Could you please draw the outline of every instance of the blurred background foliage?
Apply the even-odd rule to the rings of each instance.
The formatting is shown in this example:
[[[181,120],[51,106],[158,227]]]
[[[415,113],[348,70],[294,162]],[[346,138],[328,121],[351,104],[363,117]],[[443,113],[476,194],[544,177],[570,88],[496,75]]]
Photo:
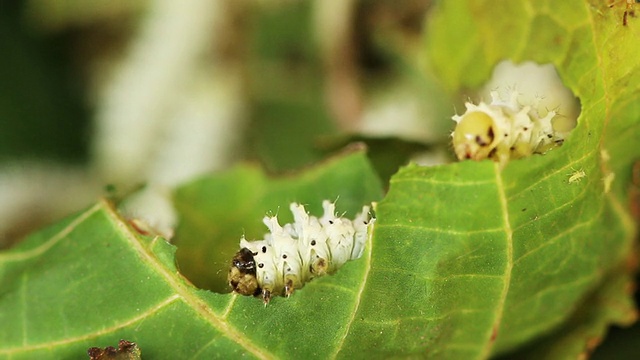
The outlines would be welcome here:
[[[451,159],[446,147],[454,102],[444,93],[428,68],[422,38],[423,24],[432,2],[423,0],[383,1],[324,1],[248,0],[221,2],[198,0],[178,4],[169,0],[129,1],[26,0],[2,3],[0,44],[4,56],[0,57],[3,83],[0,89],[0,200],[1,205],[0,247],[6,247],[28,232],[84,206],[105,193],[105,184],[121,195],[144,184],[164,192],[198,175],[227,168],[238,161],[254,161],[273,173],[284,173],[313,164],[354,141],[369,143],[369,155],[384,180],[417,153],[427,163]]]
[[[447,162],[453,158],[447,140],[453,124],[450,118],[468,94],[450,94],[440,85],[430,69],[424,43],[424,27],[432,0],[247,0],[225,1],[191,0],[186,2],[167,0],[42,0],[0,1],[0,231],[0,248],[6,248],[33,230],[84,207],[107,193],[106,186],[122,195],[144,184],[164,195],[177,185],[209,172],[223,170],[240,161],[256,162],[273,174],[282,174],[311,165],[357,140],[368,144],[370,159],[384,181],[410,160],[428,164]],[[628,338],[640,334],[636,331],[615,331],[594,358],[606,358],[638,346]]]

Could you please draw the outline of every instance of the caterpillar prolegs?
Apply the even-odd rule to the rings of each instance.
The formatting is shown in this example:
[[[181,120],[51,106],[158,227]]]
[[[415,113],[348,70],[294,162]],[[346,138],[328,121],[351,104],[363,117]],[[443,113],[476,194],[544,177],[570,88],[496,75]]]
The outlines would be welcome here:
[[[374,222],[369,213],[369,206],[363,206],[362,211],[352,220],[335,215],[335,203],[325,200],[323,204],[324,214],[319,218],[309,215],[302,204],[292,203],[290,207],[295,222],[281,226],[276,216],[264,217],[263,222],[269,229],[263,240],[248,241],[242,237],[240,244],[240,249],[234,256],[228,276],[229,283],[235,292],[244,295],[261,296],[266,305],[274,294],[289,296],[311,279],[334,272],[349,260],[360,258]]]

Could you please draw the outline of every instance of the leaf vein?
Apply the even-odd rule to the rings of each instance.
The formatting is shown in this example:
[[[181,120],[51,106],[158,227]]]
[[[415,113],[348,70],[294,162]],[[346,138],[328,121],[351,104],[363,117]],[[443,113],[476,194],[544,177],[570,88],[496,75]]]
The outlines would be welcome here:
[[[322,286],[339,290],[344,292],[351,293],[355,293],[355,291],[353,289],[329,282],[319,282],[315,285],[318,286]]]
[[[80,336],[71,338],[43,343],[36,344],[14,348],[8,348],[0,349],[0,354],[12,355],[37,350],[51,348],[92,339],[106,334],[111,333],[144,319],[150,316],[179,299],[181,299],[179,295],[175,294],[150,308],[146,311],[124,322],[119,323],[115,326],[104,328],[98,331]]]
[[[496,329],[500,326],[504,313],[506,300],[509,290],[513,265],[513,232],[511,228],[506,191],[501,174],[501,170],[499,164],[495,163],[494,166],[496,189],[499,197],[499,202],[503,216],[504,231],[506,236],[506,257],[504,275],[504,282],[503,289],[496,307],[497,311],[496,318],[492,328],[488,330],[485,336],[487,342],[483,352],[481,354],[480,358],[488,358],[495,341],[489,340]]]
[[[533,223],[534,221],[538,221],[543,219],[556,213],[563,211],[567,207],[573,206],[576,202],[582,198],[587,195],[588,186],[584,186],[584,187],[572,200],[560,205],[554,206],[552,210],[548,211],[543,214],[534,216],[534,217],[518,225],[517,227],[513,228],[513,231],[516,232],[529,224]]]
[[[381,228],[404,228],[419,229],[425,231],[442,234],[454,235],[461,236],[467,236],[471,234],[483,234],[495,232],[504,232],[504,228],[492,228],[476,230],[457,230],[437,228],[423,226],[403,223],[404,224],[393,224],[375,225]]]
[[[224,311],[221,315],[221,319],[225,319],[225,321],[228,317],[228,316],[234,307],[234,306],[239,295],[234,292],[231,296],[228,304]]]
[[[335,353],[329,357],[335,359],[344,345],[344,343],[348,335],[357,313],[362,300],[362,296],[371,270],[373,249],[373,244],[372,239],[373,231],[370,231],[367,241],[367,245],[368,251],[366,251],[366,259],[365,268],[362,281],[356,295],[354,307],[350,317],[346,323],[346,325],[344,333],[337,344]],[[373,229],[375,230],[375,225]]]
[[[138,252],[166,281],[169,285],[183,300],[188,305],[205,320],[224,335],[255,356],[262,359],[271,359],[275,357],[252,343],[236,329],[214,313],[209,305],[195,295],[188,289],[186,284],[182,282],[181,278],[166,268],[153,253],[149,251],[141,244],[136,235],[132,233],[130,227],[125,227],[123,231],[132,245]],[[119,217],[110,207],[107,207],[111,213],[114,222],[122,223]]]
[[[4,254],[0,254],[0,263],[7,262],[12,262],[23,261],[33,257],[41,255],[50,249],[60,241],[63,239],[80,224],[97,211],[102,208],[102,204],[100,203],[92,207],[80,215],[62,230],[38,246],[27,250],[16,252],[9,252]]]
[[[543,176],[536,178],[536,181],[531,182],[528,186],[518,190],[519,191],[506,199],[511,200],[512,199],[541,184],[547,181],[551,178],[559,174],[563,174],[569,171],[573,167],[579,167],[578,164],[580,164],[588,158],[594,155],[595,150],[591,150],[581,157],[568,163],[564,166],[548,173]]]
[[[537,247],[530,250],[524,254],[514,261],[514,266],[521,262],[524,259],[532,255],[546,247],[554,244],[558,240],[564,236],[569,234],[572,232],[577,230],[582,227],[590,225],[598,219],[602,212],[602,208],[601,208],[597,215],[586,221],[578,223],[562,232],[558,233],[549,239],[549,240],[542,243]]]
[[[417,182],[420,183],[426,183],[438,185],[445,185],[449,187],[467,187],[472,186],[485,185],[489,186],[494,184],[494,180],[480,181],[440,181],[432,179],[426,179],[422,177],[404,177],[400,179],[395,179],[391,182],[396,183],[406,182],[413,183]]]
[[[479,309],[475,309],[455,308],[447,312],[441,313],[437,316],[430,317],[422,316],[412,316],[400,317],[395,319],[389,320],[376,320],[369,318],[362,319],[363,323],[374,325],[387,325],[398,326],[401,322],[406,321],[412,321],[416,320],[424,322],[437,322],[437,321],[449,318],[454,314],[466,314],[485,313],[486,309],[483,308]]]
[[[27,283],[28,277],[28,272],[23,272],[21,279],[20,297],[21,297],[20,301],[22,305],[22,342],[23,346],[27,346],[28,332],[27,327],[29,323],[27,313],[27,303],[28,305],[27,299],[26,292],[28,281]]]

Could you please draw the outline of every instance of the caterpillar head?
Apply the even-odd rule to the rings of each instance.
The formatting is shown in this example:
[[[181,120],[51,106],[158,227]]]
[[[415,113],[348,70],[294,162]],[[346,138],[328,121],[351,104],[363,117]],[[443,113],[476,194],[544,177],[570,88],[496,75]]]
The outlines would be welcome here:
[[[453,134],[453,144],[456,155],[460,160],[467,159],[480,160],[491,157],[492,154],[501,140],[502,132],[493,118],[485,112],[479,111],[470,111],[459,117],[453,117],[458,123]]]
[[[260,293],[260,288],[256,276],[256,263],[254,259],[253,254],[249,249],[244,247],[234,255],[231,267],[228,274],[228,281],[234,291],[243,295],[256,295]]]

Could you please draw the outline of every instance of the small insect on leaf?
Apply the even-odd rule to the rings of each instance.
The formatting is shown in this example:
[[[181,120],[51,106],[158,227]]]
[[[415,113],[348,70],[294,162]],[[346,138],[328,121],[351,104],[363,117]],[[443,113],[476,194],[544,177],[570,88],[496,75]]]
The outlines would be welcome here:
[[[615,173],[611,172],[610,172],[603,178],[604,190],[605,194],[610,192],[611,188],[611,186],[615,178]]]
[[[586,177],[586,174],[584,170],[582,169],[578,170],[574,170],[571,174],[567,174],[570,176],[568,180],[569,185],[570,184],[574,183],[579,182],[584,178]]]

